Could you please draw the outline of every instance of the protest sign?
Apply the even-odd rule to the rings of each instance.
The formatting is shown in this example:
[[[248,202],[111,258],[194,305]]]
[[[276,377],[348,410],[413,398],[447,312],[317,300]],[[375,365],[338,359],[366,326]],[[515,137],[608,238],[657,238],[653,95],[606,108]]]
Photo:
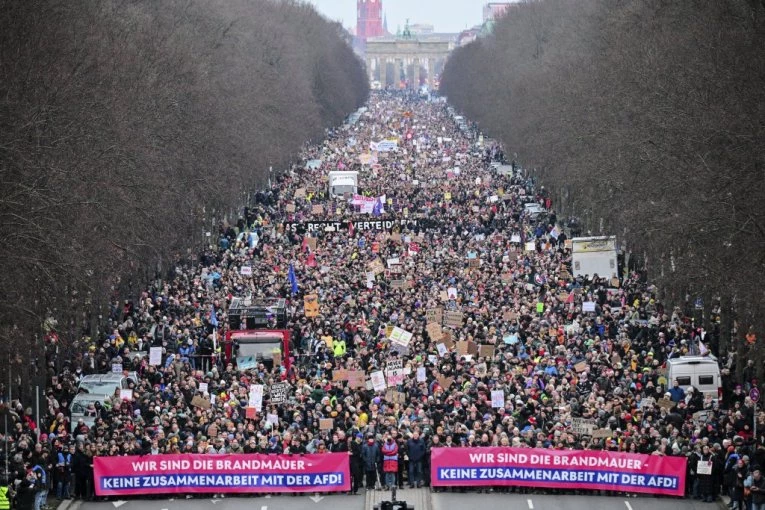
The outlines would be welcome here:
[[[483,447],[479,448],[433,448],[431,455],[431,484],[436,487],[457,486],[519,486],[577,490],[595,490],[632,492],[678,496],[684,496],[687,457],[660,456],[593,450],[574,450],[528,449],[501,447]]]
[[[151,347],[149,357],[149,366],[156,366],[161,365],[162,361],[162,347]]]
[[[437,307],[435,308],[430,308],[426,310],[426,321],[429,323],[442,323],[443,319],[443,307]]]
[[[378,370],[371,373],[370,377],[374,391],[377,392],[384,391],[387,387],[385,379],[383,372]]]
[[[304,312],[306,317],[308,318],[319,317],[319,302],[317,294],[312,294],[304,296]]]
[[[208,392],[208,383],[204,382],[200,382],[199,385],[199,392],[203,394],[207,392]]]
[[[576,417],[571,419],[571,426],[572,430],[575,434],[591,436],[593,432],[597,427],[597,421],[593,419],[588,419]]]
[[[585,312],[595,312],[595,302],[591,301],[587,301],[582,303],[582,311]]]
[[[111,372],[114,373],[121,374],[123,371],[123,365],[120,363],[113,363],[111,366]]]
[[[324,213],[324,209],[322,204],[314,204],[312,207],[312,213],[316,215],[320,215]]]
[[[257,365],[257,359],[253,356],[246,356],[242,357],[236,357],[237,368],[240,370],[246,370],[255,368]]]
[[[483,344],[479,346],[479,356],[482,357],[486,358],[490,358],[494,356],[495,347],[496,346],[487,344]]]
[[[319,421],[319,426],[320,430],[332,430],[334,426],[334,420],[331,418],[321,418]]]
[[[294,203],[287,203],[285,207],[285,211],[288,213],[295,213],[296,211],[296,207]]]
[[[124,400],[131,401],[133,400],[133,390],[131,389],[120,389],[120,400]]]
[[[505,405],[505,395],[503,390],[492,390],[491,393],[491,400],[492,408],[503,408]]]
[[[402,392],[397,391],[390,389],[385,393],[385,398],[388,402],[401,404],[405,404],[407,399],[406,398],[406,394]]]
[[[258,411],[254,408],[250,407],[246,407],[248,408],[245,408],[245,418],[248,419],[253,419],[253,420],[257,419],[257,417]]]
[[[438,323],[427,323],[426,330],[429,336],[430,340],[434,342],[438,342],[442,337],[442,326]]]
[[[454,328],[458,328],[462,326],[463,320],[463,316],[462,312],[448,311],[445,314],[445,325]]]
[[[398,344],[407,347],[411,341],[413,337],[412,333],[397,327],[394,327],[389,337],[392,343]]]
[[[385,267],[380,259],[375,258],[374,260],[367,264],[368,270],[376,275],[384,273]]]
[[[249,392],[248,405],[249,407],[253,408],[258,412],[262,411],[262,406],[264,390],[264,386],[259,384],[255,384],[250,386]]]
[[[332,381],[335,382],[339,382],[348,380],[348,371],[344,369],[333,370]]]
[[[365,381],[366,375],[364,371],[360,370],[348,370],[347,373],[348,386],[351,388],[363,388],[365,385]]]
[[[436,347],[437,347],[437,351],[439,356],[441,357],[445,356],[448,352],[448,350],[444,343],[438,343]]]
[[[424,367],[419,367],[417,368],[416,377],[416,381],[419,382],[424,382],[427,380],[426,373],[426,368]]]
[[[207,410],[211,408],[211,401],[203,397],[197,395],[192,398],[191,405],[197,407]]]
[[[240,274],[244,276],[251,276],[252,274],[252,267],[250,266],[241,266],[240,270]]]
[[[444,375],[439,375],[437,379],[439,386],[441,386],[444,390],[448,390],[451,386],[453,383],[453,378],[442,376]]]
[[[591,435],[593,439],[604,439],[612,436],[613,435],[613,431],[609,428],[604,428],[606,429],[597,429],[593,431]]]
[[[671,399],[667,398],[662,398],[657,401],[657,403],[660,408],[665,408],[663,409],[671,410],[675,405],[675,404]]]
[[[396,386],[402,384],[405,376],[403,368],[401,369],[397,369],[391,370],[386,372],[387,382],[387,386],[390,387]]]
[[[280,383],[275,383],[270,386],[270,402],[273,404],[281,404],[286,403],[289,395],[290,389],[290,384],[286,382],[282,382]]]
[[[243,454],[224,454],[211,456],[203,454],[167,454],[159,456],[98,456],[93,458],[94,489],[98,497],[115,496],[157,495],[199,493],[217,494],[224,493],[286,493],[345,492],[350,490],[350,468],[348,453],[328,453],[324,454],[306,454],[296,457],[289,455]]]
[[[574,365],[574,368],[576,372],[582,372],[588,369],[588,367],[587,362],[583,361],[579,362]]]

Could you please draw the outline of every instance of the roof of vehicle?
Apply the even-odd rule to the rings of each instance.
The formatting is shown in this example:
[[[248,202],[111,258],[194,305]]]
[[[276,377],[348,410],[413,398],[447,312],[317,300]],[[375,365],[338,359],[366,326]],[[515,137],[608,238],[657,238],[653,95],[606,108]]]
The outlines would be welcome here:
[[[81,382],[90,381],[121,381],[125,377],[123,374],[113,373],[109,373],[107,374],[93,374],[84,376]]]
[[[677,358],[672,358],[668,360],[669,364],[675,365],[692,364],[712,364],[717,365],[717,360],[714,356],[708,355],[710,356],[685,356]]]
[[[79,393],[72,399],[72,404],[82,402],[82,401],[89,402],[94,402],[99,401],[103,403],[107,401],[110,395],[106,395],[94,393]]]

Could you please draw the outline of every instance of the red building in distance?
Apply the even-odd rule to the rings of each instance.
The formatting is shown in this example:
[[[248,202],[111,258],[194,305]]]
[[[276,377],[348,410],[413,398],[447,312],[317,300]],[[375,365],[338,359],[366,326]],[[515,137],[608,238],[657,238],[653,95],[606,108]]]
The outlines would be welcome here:
[[[357,16],[356,39],[363,45],[368,38],[379,37],[387,34],[383,22],[383,11],[382,0],[357,0]]]

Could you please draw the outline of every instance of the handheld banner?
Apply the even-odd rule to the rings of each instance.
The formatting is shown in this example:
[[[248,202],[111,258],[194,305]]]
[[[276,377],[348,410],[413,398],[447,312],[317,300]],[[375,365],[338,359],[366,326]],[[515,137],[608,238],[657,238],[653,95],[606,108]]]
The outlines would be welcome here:
[[[302,455],[222,454],[218,455],[188,454],[145,456],[94,457],[94,469],[95,491],[98,496],[191,493],[270,493],[337,492],[350,490],[349,455],[340,453],[330,453],[321,455]]]
[[[597,451],[498,448],[433,448],[431,456],[431,478],[434,487],[474,486],[517,486],[618,491],[683,496],[685,487],[686,458]]]

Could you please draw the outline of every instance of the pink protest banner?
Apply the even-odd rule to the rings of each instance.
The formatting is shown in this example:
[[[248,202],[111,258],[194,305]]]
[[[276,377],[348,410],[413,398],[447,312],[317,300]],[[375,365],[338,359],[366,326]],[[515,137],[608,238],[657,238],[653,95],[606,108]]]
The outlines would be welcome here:
[[[431,456],[431,480],[434,487],[467,486],[514,486],[621,491],[680,496],[684,496],[686,465],[686,458],[596,451],[501,448],[433,448]]]
[[[349,455],[339,453],[329,454],[292,456],[286,455],[238,454],[203,455],[191,454],[111,457],[94,457],[95,492],[98,496],[184,493],[282,493],[350,491]]]

